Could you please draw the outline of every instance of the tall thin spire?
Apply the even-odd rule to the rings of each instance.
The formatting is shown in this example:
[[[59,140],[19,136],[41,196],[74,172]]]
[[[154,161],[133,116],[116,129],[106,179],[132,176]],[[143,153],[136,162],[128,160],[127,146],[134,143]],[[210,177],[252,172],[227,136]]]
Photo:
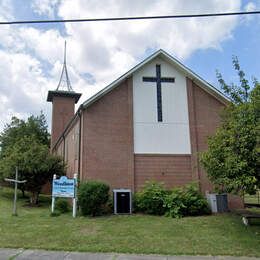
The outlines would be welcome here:
[[[61,75],[58,86],[57,86],[56,90],[61,90],[65,91],[74,92],[71,85],[68,75],[66,63],[66,42],[65,40],[64,53],[64,61]]]

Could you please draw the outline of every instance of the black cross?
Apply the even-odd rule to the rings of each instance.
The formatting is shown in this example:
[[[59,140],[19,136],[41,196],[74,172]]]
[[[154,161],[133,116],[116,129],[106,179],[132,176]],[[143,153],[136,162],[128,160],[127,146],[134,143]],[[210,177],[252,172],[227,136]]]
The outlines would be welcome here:
[[[156,77],[143,77],[143,81],[146,82],[156,82],[157,86],[157,110],[158,122],[162,122],[162,100],[161,87],[161,83],[165,83],[168,82],[173,83],[175,82],[175,78],[167,77],[161,77],[161,66],[157,64],[156,67]]]

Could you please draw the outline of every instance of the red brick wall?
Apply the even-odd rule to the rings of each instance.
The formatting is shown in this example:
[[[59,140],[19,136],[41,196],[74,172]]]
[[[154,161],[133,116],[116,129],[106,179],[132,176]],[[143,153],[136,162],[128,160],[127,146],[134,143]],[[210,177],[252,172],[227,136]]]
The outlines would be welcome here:
[[[171,188],[175,186],[179,186],[184,185],[192,181],[191,168],[191,160],[190,155],[155,155],[139,154],[135,154],[135,184],[136,190],[141,190],[146,181],[151,180],[163,182],[167,188]]]
[[[108,183],[111,188],[129,188],[134,191],[140,189],[147,180],[154,180],[164,182],[166,187],[170,188],[174,186],[178,186],[198,180],[202,191],[212,190],[212,187],[205,173],[198,163],[198,153],[207,149],[207,137],[215,133],[216,129],[220,123],[219,111],[224,107],[224,104],[193,83],[190,79],[187,79],[187,87],[191,144],[192,155],[156,155],[138,154],[134,155],[133,142],[133,115],[132,78],[129,78],[113,90],[98,100],[83,111],[82,118],[81,169],[81,180],[86,180],[90,179],[101,180]],[[58,100],[53,116],[53,125],[56,121],[56,139],[60,129],[66,125],[65,121],[72,118],[74,111],[74,100],[72,104],[66,100]],[[66,137],[71,150],[68,155],[68,175],[73,174],[77,170],[78,162],[75,157],[75,145],[73,140],[74,126]],[[242,205],[239,199],[229,198],[231,207]],[[63,106],[67,103],[70,109],[63,111]],[[62,151],[61,144],[58,150]],[[73,105],[73,113],[70,112]]]
[[[51,148],[54,145],[62,133],[64,129],[68,123],[72,118],[74,115],[74,109],[75,99],[73,98],[63,97],[59,97],[55,96],[54,98],[53,96],[52,109],[52,121],[51,142]]]
[[[189,79],[187,79],[188,100],[189,106],[190,127],[192,152],[193,160],[193,171],[199,180],[202,192],[204,193],[206,190],[211,191],[212,187],[204,171],[198,162],[198,153],[207,150],[207,138],[215,133],[217,128],[220,124],[220,119],[219,112],[223,109],[225,105],[199,87]]]
[[[112,189],[115,188],[134,188],[133,179],[133,139],[132,106],[132,78],[125,81],[119,86],[88,107],[83,113],[83,125],[84,133],[82,137],[83,139],[82,168],[82,179],[92,179],[101,180],[108,183]]]
[[[76,172],[78,175],[79,171],[78,167],[79,153],[79,119],[77,119],[77,120],[65,137],[65,158],[64,158],[67,165],[66,173],[67,177],[72,178]]]
[[[191,142],[192,157],[191,155],[191,163],[193,179],[199,179],[200,188],[203,193],[207,191],[211,192],[214,188],[208,179],[207,174],[199,163],[198,154],[203,151],[207,150],[207,138],[215,133],[217,128],[220,124],[220,112],[226,105],[199,87],[193,82],[187,78],[187,89],[189,112]],[[233,196],[229,195],[229,208],[236,208],[243,207],[243,203],[240,197]]]
[[[64,153],[64,139],[62,139],[56,147],[55,151],[53,151],[55,154],[60,156],[63,157]]]

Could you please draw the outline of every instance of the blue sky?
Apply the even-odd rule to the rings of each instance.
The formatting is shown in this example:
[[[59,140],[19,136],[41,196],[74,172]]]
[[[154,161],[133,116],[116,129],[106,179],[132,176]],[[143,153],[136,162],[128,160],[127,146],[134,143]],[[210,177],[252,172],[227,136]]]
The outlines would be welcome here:
[[[232,56],[237,56],[240,62],[240,66],[244,71],[249,80],[253,77],[260,79],[260,63],[258,62],[260,59],[260,21],[259,16],[252,16],[251,20],[247,22],[241,22],[239,26],[235,28],[232,34],[233,35],[232,39],[225,41],[221,46],[221,50],[210,49],[202,50],[198,50],[189,57],[185,63],[189,67],[195,71],[213,84],[218,87],[215,70],[219,70],[222,74],[227,83],[234,82],[238,79],[232,65]],[[198,60],[202,60],[199,63]]]
[[[222,73],[224,78],[228,83],[238,81],[232,65],[232,55],[238,56],[241,66],[249,79],[254,76],[260,80],[260,36],[260,14],[248,17],[210,18],[179,20],[144,21],[77,24],[53,24],[0,26],[0,132],[13,115],[23,118],[27,117],[31,114],[38,114],[42,109],[50,123],[51,105],[46,102],[47,93],[49,89],[55,89],[58,83],[62,67],[64,41],[67,40],[67,60],[70,79],[74,90],[84,93],[80,103],[102,88],[153,52],[161,48],[168,52],[206,80],[217,87],[216,68]],[[134,0],[130,1],[124,0],[119,1],[113,0],[102,1],[92,0],[33,0],[29,1],[17,0],[1,0],[0,5],[0,20],[60,19],[117,16],[157,15],[196,13],[260,10],[260,0],[255,1],[225,0],[201,0],[197,1],[189,0],[184,1],[172,0]]]

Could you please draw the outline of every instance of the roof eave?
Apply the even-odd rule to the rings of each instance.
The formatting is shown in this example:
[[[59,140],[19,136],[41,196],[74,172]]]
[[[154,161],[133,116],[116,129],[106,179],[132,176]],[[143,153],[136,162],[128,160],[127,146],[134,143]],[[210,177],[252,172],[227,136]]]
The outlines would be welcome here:
[[[170,62],[173,62],[179,66],[186,76],[199,85],[207,92],[213,95],[220,101],[226,104],[230,103],[231,101],[228,97],[223,94],[223,93],[208,82],[202,78],[197,74],[183,64],[166,52],[162,50],[160,50],[164,57],[167,57]]]
[[[83,103],[83,107],[85,108],[87,107],[106,94],[116,87],[122,82],[128,78],[132,76],[132,74],[145,64],[147,63],[158,55],[160,54],[161,50],[158,50],[158,51],[154,53],[150,56],[138,64],[121,76],[97,93],[88,99]]]
[[[51,90],[49,91],[48,92],[47,101],[50,102],[52,102],[54,97],[60,97],[71,98],[75,99],[75,102],[76,104],[81,96],[81,93],[77,93],[73,91],[67,91],[55,90]]]
[[[225,104],[227,104],[231,102],[229,98],[227,97],[220,91],[202,78],[176,59],[166,52],[164,50],[160,49],[151,55],[141,62],[124,74],[107,86],[88,99],[83,103],[83,108],[86,108],[93,103],[112,90],[116,87],[122,82],[133,75],[136,71],[144,65],[146,64],[156,57],[158,57],[161,55],[165,58],[167,58],[169,62],[174,64],[178,66],[184,73],[184,74],[200,86],[207,92],[215,97],[220,101]]]

